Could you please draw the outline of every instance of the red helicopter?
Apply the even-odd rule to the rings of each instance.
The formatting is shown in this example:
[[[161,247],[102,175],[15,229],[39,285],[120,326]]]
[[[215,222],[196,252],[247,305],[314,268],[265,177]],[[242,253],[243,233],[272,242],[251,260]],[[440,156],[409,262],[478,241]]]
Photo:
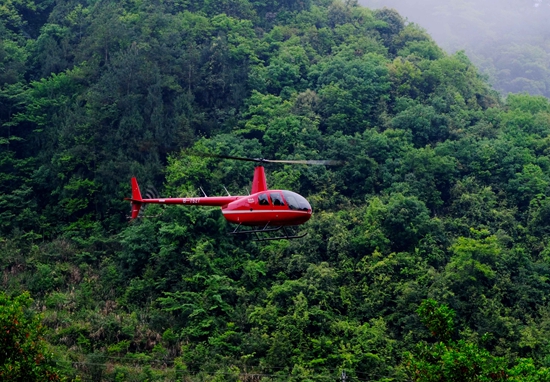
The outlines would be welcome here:
[[[131,201],[131,220],[135,219],[139,216],[142,206],[146,204],[177,204],[201,206],[219,206],[224,217],[227,221],[238,225],[231,234],[256,234],[258,241],[287,239],[294,239],[304,237],[307,233],[299,234],[289,233],[286,228],[292,226],[298,226],[308,221],[312,214],[312,207],[305,198],[294,192],[286,190],[268,190],[263,163],[282,163],[316,165],[339,165],[341,161],[329,160],[272,160],[260,158],[245,158],[201,153],[200,156],[257,162],[261,164],[255,167],[251,193],[249,195],[181,198],[142,198],[136,177],[131,178],[132,192],[132,198],[124,198]],[[261,233],[278,231],[283,229],[284,235],[267,237],[260,236]],[[241,230],[241,226],[256,227],[252,229]]]

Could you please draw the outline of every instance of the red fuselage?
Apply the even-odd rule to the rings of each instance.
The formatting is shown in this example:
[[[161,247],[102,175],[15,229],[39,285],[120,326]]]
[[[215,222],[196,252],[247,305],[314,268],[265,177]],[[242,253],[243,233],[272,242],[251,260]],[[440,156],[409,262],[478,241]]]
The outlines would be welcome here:
[[[312,212],[311,207],[305,198],[293,192],[284,190],[269,190],[243,197],[222,207],[222,213],[227,220],[232,223],[250,226],[263,226],[267,225],[276,226],[286,226],[299,225],[304,223],[310,219]]]

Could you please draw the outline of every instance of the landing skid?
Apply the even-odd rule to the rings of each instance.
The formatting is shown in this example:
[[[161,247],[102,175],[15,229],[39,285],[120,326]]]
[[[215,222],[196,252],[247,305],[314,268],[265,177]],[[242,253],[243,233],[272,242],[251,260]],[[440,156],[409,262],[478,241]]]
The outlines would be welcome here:
[[[289,240],[301,238],[307,235],[307,232],[302,234],[295,234],[291,232],[289,233],[286,226],[274,226],[276,227],[269,226],[269,223],[264,226],[264,227],[259,229],[241,230],[241,225],[237,226],[231,234],[235,235],[250,234],[255,234],[257,238],[252,241],[259,241],[282,240]],[[285,235],[277,236],[261,236],[262,233],[266,233],[279,231],[282,229]]]

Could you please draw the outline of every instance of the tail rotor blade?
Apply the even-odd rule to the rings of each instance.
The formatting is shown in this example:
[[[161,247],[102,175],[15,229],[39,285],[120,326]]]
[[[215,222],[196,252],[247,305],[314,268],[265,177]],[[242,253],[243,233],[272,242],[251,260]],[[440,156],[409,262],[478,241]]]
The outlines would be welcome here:
[[[145,195],[146,199],[158,199],[160,194],[154,186],[148,186],[147,191],[146,189]]]

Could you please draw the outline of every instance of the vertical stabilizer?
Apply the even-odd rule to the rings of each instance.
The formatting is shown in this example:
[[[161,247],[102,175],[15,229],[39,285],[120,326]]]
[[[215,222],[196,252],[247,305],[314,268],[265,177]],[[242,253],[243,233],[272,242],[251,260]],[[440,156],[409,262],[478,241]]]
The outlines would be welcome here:
[[[140,190],[138,184],[137,180],[134,176],[131,180],[132,189],[131,208],[131,219],[134,219],[138,217],[142,204],[142,198]]]
[[[255,166],[254,176],[252,184],[252,194],[263,191],[267,191],[267,185],[265,175],[264,167],[262,166],[257,166],[256,168]]]
[[[138,184],[137,180],[134,176],[131,180],[132,190],[132,199],[136,201],[141,201],[142,199],[142,198]]]

